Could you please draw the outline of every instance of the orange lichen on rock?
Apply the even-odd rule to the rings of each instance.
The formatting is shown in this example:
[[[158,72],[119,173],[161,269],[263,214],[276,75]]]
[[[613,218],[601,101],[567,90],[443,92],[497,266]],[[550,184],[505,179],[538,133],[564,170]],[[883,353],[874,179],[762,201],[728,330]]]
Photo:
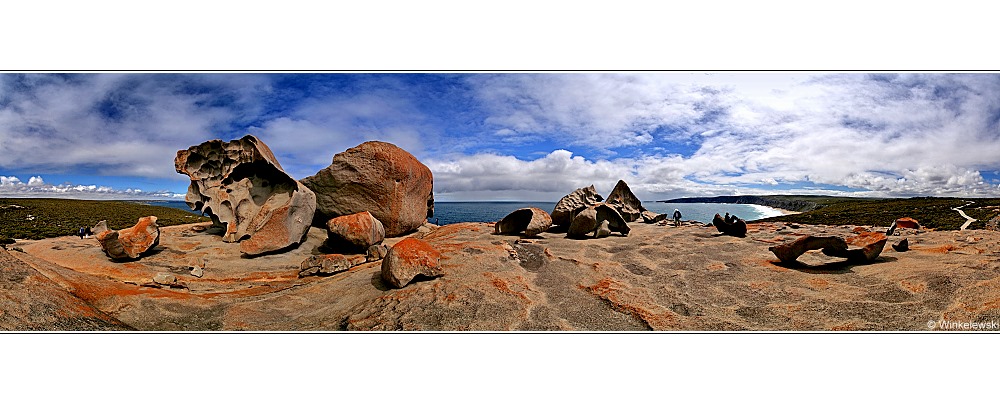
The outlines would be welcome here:
[[[727,267],[725,263],[716,261],[711,263],[707,266],[707,270],[712,271],[724,270],[728,268]]]
[[[632,314],[643,320],[652,330],[664,330],[678,328],[675,313],[657,304],[647,294],[633,292],[628,284],[609,278],[604,278],[591,286],[580,285],[579,287],[610,303],[616,310]]]
[[[747,285],[751,288],[757,290],[762,290],[770,287],[774,285],[775,285],[775,283],[770,281],[757,281],[755,282],[751,282]]]
[[[925,292],[927,287],[925,283],[921,282],[911,282],[904,280],[900,282],[900,286],[914,293],[921,293]]]
[[[499,290],[504,293],[512,295],[526,302],[530,302],[531,301],[524,293],[515,291],[511,288],[509,283],[505,280],[490,272],[486,272],[482,274],[490,279],[490,283]],[[521,285],[523,287],[527,285]]]
[[[433,277],[442,275],[440,261],[441,257],[440,253],[426,242],[422,240],[411,238],[407,238],[395,244],[389,251],[388,256],[382,261],[381,274],[383,280],[398,288],[405,286],[418,275]]]
[[[824,289],[828,288],[830,283],[828,280],[820,278],[810,278],[805,282],[813,288],[818,289]]]

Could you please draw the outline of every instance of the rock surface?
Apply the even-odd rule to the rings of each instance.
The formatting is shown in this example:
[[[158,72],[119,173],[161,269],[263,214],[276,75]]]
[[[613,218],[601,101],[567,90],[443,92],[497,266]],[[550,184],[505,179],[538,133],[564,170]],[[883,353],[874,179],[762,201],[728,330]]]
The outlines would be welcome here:
[[[390,249],[381,266],[381,278],[394,287],[401,288],[410,283],[416,276],[421,275],[432,277],[443,275],[440,264],[441,254],[426,242],[418,239],[409,238],[399,242]]]
[[[794,262],[803,254],[807,251],[812,250],[830,249],[835,250],[847,250],[847,243],[842,237],[836,236],[810,236],[803,236],[791,242],[775,246],[769,247],[769,249],[781,262],[788,263]]]
[[[626,222],[634,222],[641,218],[642,213],[647,210],[642,207],[641,201],[634,195],[628,186],[623,180],[619,180],[615,187],[604,202],[615,208]]]
[[[896,220],[895,223],[896,227],[900,228],[904,228],[919,229],[920,225],[917,220],[909,217],[904,217]]]
[[[316,207],[316,197],[313,192],[285,173],[269,148],[261,141],[250,134],[240,139],[229,142],[213,140],[177,152],[174,165],[177,172],[188,176],[191,181],[185,200],[190,207],[208,214],[216,224],[226,224],[223,240],[230,243],[240,242],[242,253],[257,255],[283,249],[299,243],[310,228]]]
[[[604,233],[599,231],[600,227],[603,222],[607,222],[607,227],[610,232],[617,232],[624,236],[629,234],[630,228],[617,210],[609,205],[602,203],[598,203],[582,210],[575,216],[567,232],[567,236],[573,238],[597,237]]]
[[[715,228],[691,225],[676,228],[634,223],[628,237],[577,240],[557,236],[534,239],[495,235],[492,223],[464,223],[429,227],[414,234],[439,252],[442,277],[396,289],[381,279],[381,262],[368,262],[326,277],[298,277],[300,263],[324,243],[326,231],[313,227],[299,249],[244,260],[237,244],[220,243],[214,232],[195,232],[192,225],[161,227],[161,251],[135,262],[110,262],[95,241],[71,236],[42,240],[19,240],[17,245],[28,253],[10,252],[17,265],[36,271],[51,288],[27,293],[29,280],[12,284],[20,275],[0,279],[14,286],[0,288],[0,320],[18,323],[17,329],[101,329],[101,322],[82,317],[59,317],[71,305],[49,299],[59,294],[113,316],[111,320],[139,330],[256,330],[260,331],[339,330],[625,331],[662,330],[928,330],[928,320],[1000,322],[1000,261],[1000,233],[981,230],[924,232],[908,235],[910,251],[902,254],[886,248],[875,262],[860,266],[813,250],[800,255],[794,265],[781,264],[768,249],[806,235],[851,237],[853,226],[785,225],[781,223],[749,223],[746,238],[718,237]],[[185,282],[187,289],[142,287],[155,273],[169,271]],[[212,268],[200,279],[185,275],[188,259],[210,258]],[[382,244],[392,246],[403,239],[387,238]],[[23,296],[8,301],[3,294]],[[4,261],[0,270],[15,267]]]
[[[328,254],[324,255],[317,255],[311,256],[304,260],[300,265],[299,277],[314,275],[330,275],[344,271],[366,262],[365,256],[356,255],[348,256],[340,254]]]
[[[353,252],[366,252],[370,247],[381,243],[385,237],[385,230],[381,222],[366,211],[359,213],[337,217],[326,222],[328,235],[326,244],[335,250]]]
[[[515,210],[494,225],[496,234],[523,234],[530,237],[541,233],[548,230],[552,225],[552,219],[548,213],[538,208],[532,207]]]
[[[317,194],[318,214],[322,220],[367,211],[384,225],[386,236],[393,237],[408,233],[420,227],[428,218],[433,216],[434,203],[433,194],[433,177],[431,171],[411,154],[391,143],[370,141],[336,154],[331,165],[301,181]]]
[[[588,186],[590,187],[580,188],[565,196],[560,199],[555,206],[551,215],[554,226],[569,226],[576,214],[586,208],[602,201],[603,197],[597,193],[593,185]]]
[[[147,216],[139,219],[137,224],[130,228],[117,231],[107,230],[96,235],[97,239],[106,255],[114,260],[136,259],[159,244],[160,230],[156,224],[157,216]]]

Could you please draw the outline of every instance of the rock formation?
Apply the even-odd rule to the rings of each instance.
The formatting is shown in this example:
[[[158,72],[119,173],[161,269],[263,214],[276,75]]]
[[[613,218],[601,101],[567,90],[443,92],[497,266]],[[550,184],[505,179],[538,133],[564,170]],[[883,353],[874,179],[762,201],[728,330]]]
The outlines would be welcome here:
[[[641,202],[631,191],[627,184],[623,180],[619,180],[615,187],[604,202],[615,208],[626,222],[633,222],[639,219],[641,215],[646,209],[642,207]]]
[[[565,196],[558,201],[551,215],[554,226],[569,226],[576,214],[586,208],[602,201],[603,197],[597,193],[593,185],[585,188],[580,188]]]
[[[282,249],[300,242],[311,225],[316,206],[316,198],[313,192],[285,173],[269,148],[254,136],[248,135],[240,139],[229,142],[212,140],[178,152],[174,162],[177,173],[188,175],[191,181],[185,200],[190,207],[208,214],[215,224],[225,224],[226,229],[223,238],[224,242],[239,242],[243,253],[256,255]]]
[[[727,222],[724,218],[717,213],[713,219],[713,224],[717,229],[719,231],[725,234],[737,237],[745,237],[747,232],[747,226],[744,220],[738,218],[734,221]]]
[[[838,236],[804,236],[791,242],[768,248],[780,260],[785,263],[791,263],[808,250],[822,249],[823,254],[834,257],[847,258],[849,262],[860,263],[866,263],[874,261],[881,253],[887,240],[886,235],[876,232],[866,232],[850,238],[846,240]],[[856,246],[861,248],[850,249],[849,246]]]
[[[101,220],[93,227],[90,230],[91,234],[94,234],[95,236],[104,232],[110,230],[110,229],[107,224],[107,220]]]
[[[317,214],[322,220],[367,211],[382,223],[387,237],[394,237],[411,232],[426,222],[426,218],[433,216],[433,179],[431,171],[408,152],[390,143],[370,141],[336,154],[331,165],[302,180],[303,184],[315,192],[317,196]]]
[[[552,226],[552,219],[548,213],[538,208],[532,207],[515,210],[494,225],[496,234],[519,234],[523,232],[526,236],[534,236],[547,230]]]
[[[618,232],[625,236],[627,236],[631,229],[616,209],[604,203],[599,203],[581,210],[573,219],[567,233],[567,237],[578,238],[584,238],[590,236],[597,237],[604,233],[599,231],[602,223],[606,220],[609,232]]]
[[[658,214],[652,211],[644,210],[641,214],[642,220],[643,218],[644,223],[656,223],[664,220],[669,216],[666,214]]]
[[[380,244],[376,245],[369,247],[366,253],[366,261],[371,262],[378,261],[384,259],[388,252],[387,246]]]
[[[366,211],[359,213],[337,217],[327,221],[328,237],[326,245],[338,251],[355,252],[366,252],[370,247],[381,243],[385,237],[385,231],[381,222]]]
[[[330,275],[348,270],[352,267],[365,263],[366,261],[365,257],[360,255],[348,256],[340,254],[327,254],[325,255],[316,255],[306,258],[300,265],[299,277],[314,275]]]
[[[917,220],[909,217],[904,217],[896,220],[895,223],[896,227],[903,228],[919,229],[920,225]]]
[[[396,244],[390,249],[381,266],[381,278],[394,287],[401,288],[408,284],[418,275],[433,277],[443,275],[440,262],[441,257],[440,253],[423,240],[407,238]]]
[[[895,251],[899,252],[903,252],[908,251],[909,247],[908,245],[908,241],[905,237],[903,239],[896,243],[891,246]]]
[[[118,231],[106,230],[96,235],[97,239],[106,255],[113,260],[120,260],[135,259],[158,244],[160,232],[156,222],[156,216],[147,216],[139,219],[137,224],[130,228]]]

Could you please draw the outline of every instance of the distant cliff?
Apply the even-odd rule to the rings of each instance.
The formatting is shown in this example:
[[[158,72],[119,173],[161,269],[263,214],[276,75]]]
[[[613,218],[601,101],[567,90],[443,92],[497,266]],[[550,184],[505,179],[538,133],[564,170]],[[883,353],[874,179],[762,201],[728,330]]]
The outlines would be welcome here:
[[[752,196],[717,196],[715,197],[695,197],[671,199],[657,202],[674,203],[718,203],[741,204],[753,204],[794,211],[803,212],[813,210],[821,206],[817,202],[786,197]]]

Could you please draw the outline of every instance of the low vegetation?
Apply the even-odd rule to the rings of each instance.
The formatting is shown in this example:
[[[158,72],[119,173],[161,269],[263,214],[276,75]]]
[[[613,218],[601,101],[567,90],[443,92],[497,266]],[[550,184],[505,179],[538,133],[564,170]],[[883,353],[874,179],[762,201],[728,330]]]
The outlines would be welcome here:
[[[75,235],[80,227],[91,227],[101,220],[107,220],[109,227],[115,230],[134,226],[140,217],[157,215],[159,227],[207,221],[210,219],[201,216],[196,212],[190,212],[172,208],[147,205],[132,202],[55,199],[23,199],[9,198],[0,200],[0,240],[11,239],[38,239],[71,235]]]
[[[962,209],[969,216],[978,220],[969,226],[969,229],[983,229],[988,220],[997,216],[1000,211],[1000,199],[962,198],[939,198],[923,197],[903,199],[865,199],[843,198],[805,197],[814,202],[820,202],[820,206],[813,210],[799,214],[762,219],[761,222],[787,222],[809,224],[874,226],[890,226],[897,218],[910,217],[919,221],[922,226],[942,230],[958,230],[965,221],[957,212],[951,209],[972,202],[974,203]],[[796,198],[790,195],[782,198]]]

